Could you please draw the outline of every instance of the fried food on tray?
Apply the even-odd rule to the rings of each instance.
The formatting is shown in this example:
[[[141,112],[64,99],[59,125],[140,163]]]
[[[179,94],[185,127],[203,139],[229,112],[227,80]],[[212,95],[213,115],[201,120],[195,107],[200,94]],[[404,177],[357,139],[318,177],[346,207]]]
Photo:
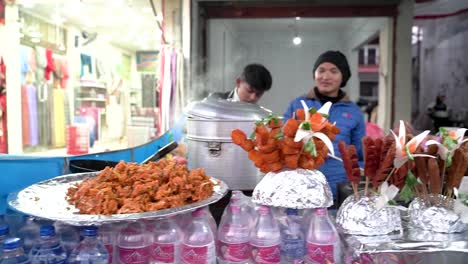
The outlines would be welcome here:
[[[178,207],[205,199],[212,195],[214,184],[202,169],[187,170],[186,165],[178,165],[174,159],[162,159],[158,161],[140,165],[133,163],[126,163],[122,161],[114,168],[106,167],[97,177],[87,179],[68,189],[67,195],[69,203],[75,206],[81,214],[101,214],[105,215],[116,214],[137,213],[157,210]]]
[[[241,147],[247,152],[249,158],[259,170],[265,173],[279,171],[284,168],[293,169],[301,168],[308,169],[315,169],[323,165],[328,154],[329,149],[322,139],[316,137],[305,139],[295,139],[299,129],[303,130],[306,129],[318,133],[333,140],[339,132],[339,129],[327,120],[328,115],[318,113],[315,109],[309,112],[310,116],[306,120],[306,114],[304,109],[298,109],[296,113],[296,118],[290,118],[283,123],[279,117],[271,115],[255,123],[255,128],[248,140],[244,132],[238,129],[233,130],[231,134],[232,142]]]

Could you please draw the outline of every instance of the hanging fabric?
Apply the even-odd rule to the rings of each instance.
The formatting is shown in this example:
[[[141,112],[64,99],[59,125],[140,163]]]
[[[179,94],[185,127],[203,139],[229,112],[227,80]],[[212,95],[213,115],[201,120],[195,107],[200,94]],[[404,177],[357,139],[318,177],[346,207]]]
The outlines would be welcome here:
[[[0,56],[0,153],[8,153],[7,142],[7,118],[6,97],[6,66],[4,62],[3,57]]]
[[[29,120],[29,126],[30,134],[29,132],[30,140],[30,146],[37,146],[39,142],[38,135],[38,129],[37,108],[37,92],[36,87],[32,84],[26,84],[27,100]]]
[[[93,73],[92,68],[92,60],[91,56],[83,54],[80,54],[81,64],[81,68],[80,77],[82,77],[86,74],[88,73],[91,74]],[[85,72],[85,67],[87,70],[87,72]]]
[[[177,57],[177,71],[176,78],[177,82],[176,97],[176,104],[175,102],[176,107],[175,112],[176,118],[179,118],[185,105],[185,97],[184,76],[184,63],[183,54],[179,53]]]
[[[159,70],[160,70],[159,74],[158,85],[158,91],[159,95],[158,100],[158,121],[157,126],[158,130],[158,134],[161,135],[166,131],[164,130],[163,129],[163,110],[162,112],[163,92],[164,77],[164,72],[165,66],[164,68],[165,60],[165,50],[163,47],[160,52],[160,66]]]
[[[46,65],[44,78],[47,80],[50,80],[50,73],[55,70],[55,67],[53,59],[53,51],[49,49],[46,49]]]
[[[26,81],[26,76],[29,71],[29,51],[27,47],[23,46],[21,46],[20,49],[20,60],[21,78],[21,82],[23,85]]]
[[[61,68],[60,85],[62,89],[66,89],[67,87],[69,78],[68,63],[66,59],[61,59],[60,62]]]
[[[37,107],[38,124],[39,140],[39,145],[46,146],[50,144],[51,122],[51,116],[49,104],[48,84],[42,81],[38,84],[37,89],[38,98]]]
[[[162,118],[161,123],[163,127],[161,132],[164,132],[170,129],[170,120],[171,102],[171,98],[172,94],[171,89],[172,82],[171,75],[171,51],[167,48],[165,49],[164,76],[162,94],[162,101],[161,106]]]
[[[43,80],[45,80],[45,69],[47,65],[46,53],[44,48],[37,46],[35,46],[34,49],[35,49],[36,59],[36,82],[38,83],[42,83]]]
[[[21,95],[22,121],[22,140],[23,146],[29,146],[30,144],[30,129],[29,114],[28,99],[28,95],[27,90],[25,85],[22,85],[21,90]]]
[[[66,142],[65,141],[65,126],[66,128],[65,119],[65,115],[64,90],[55,87],[53,91],[53,99],[54,115],[53,113],[54,119],[54,147],[64,147]]]

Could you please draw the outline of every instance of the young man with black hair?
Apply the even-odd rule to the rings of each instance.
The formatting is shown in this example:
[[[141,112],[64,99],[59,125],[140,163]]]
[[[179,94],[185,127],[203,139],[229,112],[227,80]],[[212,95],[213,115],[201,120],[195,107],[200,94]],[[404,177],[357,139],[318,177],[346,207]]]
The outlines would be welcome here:
[[[235,88],[231,91],[224,93],[220,93],[216,95],[224,99],[229,99],[233,101],[236,101],[252,103],[257,103],[264,93],[270,89],[272,84],[272,77],[270,73],[263,65],[259,64],[249,64],[244,68],[242,73],[236,80],[236,84]]]

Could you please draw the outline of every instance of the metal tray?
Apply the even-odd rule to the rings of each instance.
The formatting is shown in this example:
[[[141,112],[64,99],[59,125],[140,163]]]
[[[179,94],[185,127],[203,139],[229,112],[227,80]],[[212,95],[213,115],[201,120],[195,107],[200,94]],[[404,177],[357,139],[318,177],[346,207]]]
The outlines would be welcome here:
[[[109,223],[123,221],[133,221],[141,219],[157,218],[175,215],[189,212],[197,208],[203,207],[218,201],[227,193],[228,187],[224,182],[212,177],[212,182],[216,183],[212,196],[204,200],[177,208],[173,208],[141,213],[105,215],[99,215],[79,214],[77,209],[66,200],[66,194],[69,187],[87,178],[96,177],[99,172],[84,173],[69,174],[53,178],[30,186],[18,192],[9,194],[7,201],[9,206],[13,209],[22,213],[36,217],[46,219],[63,222],[72,225],[80,226],[89,225],[100,225],[105,223]]]

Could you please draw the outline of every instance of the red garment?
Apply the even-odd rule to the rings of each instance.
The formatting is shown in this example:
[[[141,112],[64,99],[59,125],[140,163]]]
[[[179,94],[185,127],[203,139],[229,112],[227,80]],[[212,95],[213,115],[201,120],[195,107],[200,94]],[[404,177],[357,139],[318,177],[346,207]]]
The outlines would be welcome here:
[[[21,92],[22,96],[21,98],[22,112],[22,137],[23,145],[30,145],[30,129],[28,101],[26,86],[24,84],[21,88]]]
[[[7,142],[7,117],[6,108],[7,110],[6,101],[6,94],[2,93],[4,94],[0,94],[0,113],[1,111],[0,118],[1,119],[0,126],[0,153],[8,153]]]
[[[70,76],[69,75],[68,68],[68,64],[66,59],[62,59],[64,60],[61,60],[61,78],[60,85],[62,89],[66,89],[67,87],[68,80]]]
[[[46,49],[46,58],[47,64],[45,68],[45,72],[44,77],[46,80],[50,80],[50,73],[55,70],[55,67],[53,57],[53,51],[49,49]]]

